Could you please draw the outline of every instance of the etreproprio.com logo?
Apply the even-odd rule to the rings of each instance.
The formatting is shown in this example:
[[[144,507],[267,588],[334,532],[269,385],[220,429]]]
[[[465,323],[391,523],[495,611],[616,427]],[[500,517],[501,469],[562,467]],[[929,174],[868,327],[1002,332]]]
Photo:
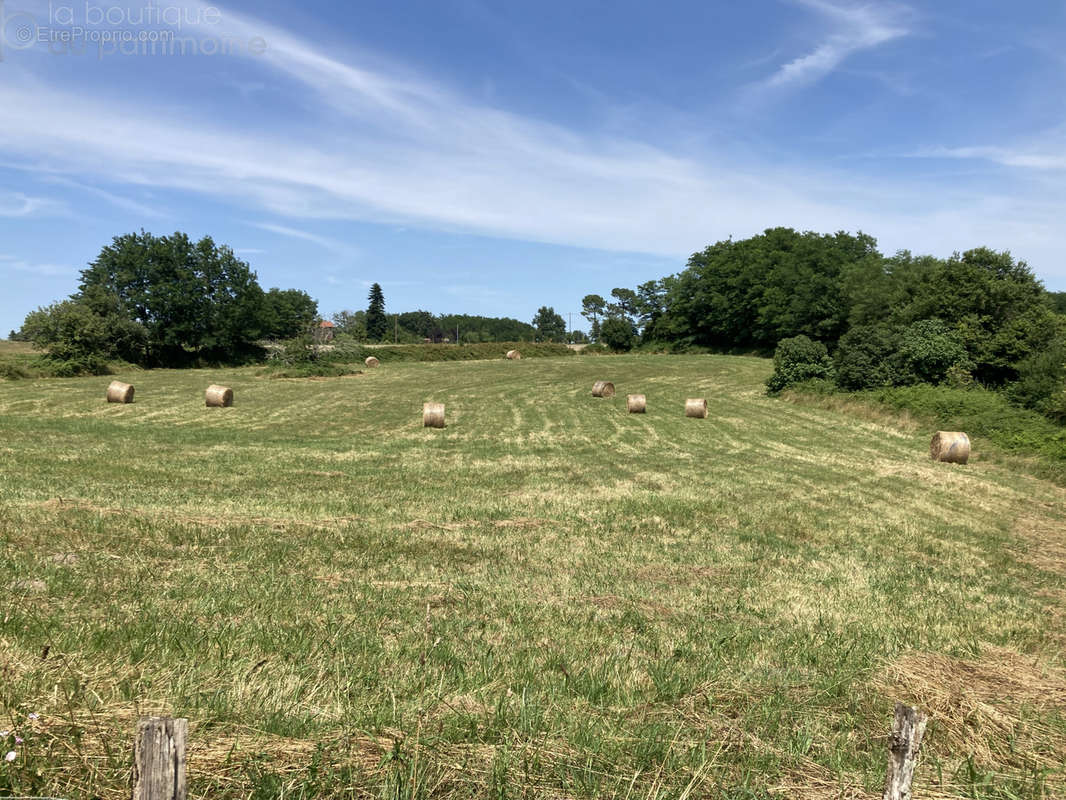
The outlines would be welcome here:
[[[37,20],[35,16],[27,12],[9,10],[6,6],[5,0],[0,0],[0,62],[4,59],[7,51],[28,49],[36,45],[37,31]]]
[[[192,9],[175,6],[160,6],[151,1],[142,8],[92,5],[88,0],[82,7],[49,3],[47,19],[43,19],[27,11],[12,8],[8,0],[0,0],[0,63],[14,51],[41,49],[52,55],[95,55],[99,60],[106,56],[262,55],[267,49],[267,42],[260,36],[245,38],[221,34],[222,12],[214,7]]]

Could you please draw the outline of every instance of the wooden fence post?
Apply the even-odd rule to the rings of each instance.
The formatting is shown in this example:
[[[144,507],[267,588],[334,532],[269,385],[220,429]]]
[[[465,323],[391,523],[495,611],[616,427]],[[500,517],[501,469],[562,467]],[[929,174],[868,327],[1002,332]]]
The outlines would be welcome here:
[[[186,745],[188,720],[155,717],[141,719],[138,723],[135,744],[133,772],[133,800],[186,800]]]
[[[912,800],[911,785],[923,735],[928,721],[928,716],[915,708],[896,703],[894,723],[891,735],[887,774],[883,800]]]

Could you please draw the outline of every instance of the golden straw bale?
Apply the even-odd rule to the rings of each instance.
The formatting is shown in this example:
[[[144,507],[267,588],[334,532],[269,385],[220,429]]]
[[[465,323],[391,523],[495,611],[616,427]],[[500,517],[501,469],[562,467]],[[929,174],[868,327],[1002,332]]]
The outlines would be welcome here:
[[[111,382],[107,388],[106,397],[108,403],[115,403],[128,404],[133,402],[134,398],[134,387],[130,384],[124,383],[116,380]]]
[[[970,454],[970,440],[966,433],[960,432],[954,432],[938,431],[932,438],[930,446],[930,457],[935,461],[962,464],[966,464]]]
[[[232,406],[234,397],[232,388],[217,385],[210,385],[206,391],[206,407],[227,407]]]
[[[595,397],[602,397],[604,398],[613,396],[615,393],[615,388],[613,383],[605,381],[595,381],[591,394]]]
[[[708,414],[707,402],[705,398],[699,398],[697,399],[691,398],[686,400],[685,407],[685,417],[704,419],[707,418]]]
[[[423,427],[440,428],[445,428],[445,406],[441,403],[426,402],[423,407]]]

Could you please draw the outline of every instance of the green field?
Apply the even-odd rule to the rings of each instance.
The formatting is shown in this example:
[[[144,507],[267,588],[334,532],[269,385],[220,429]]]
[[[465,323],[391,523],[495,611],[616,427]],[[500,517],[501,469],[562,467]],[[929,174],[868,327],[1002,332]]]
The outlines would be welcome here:
[[[858,798],[880,796],[894,701],[918,704],[933,714],[916,783],[916,798],[1066,798],[1066,492],[981,448],[966,467],[929,462],[927,427],[880,412],[823,408],[764,396],[769,361],[740,357],[632,356],[386,365],[360,375],[320,380],[271,379],[252,370],[136,371],[134,405],[105,405],[106,378],[0,381],[0,529],[7,594],[0,629],[0,727],[20,731],[15,762],[0,762],[0,794],[126,797],[134,720],[151,712],[190,718],[189,786],[193,797]],[[204,409],[203,388],[216,381],[235,388],[234,408]],[[421,428],[421,404],[429,399],[447,404],[447,429]],[[709,420],[683,418],[684,399],[706,396]],[[595,400],[589,388],[597,378],[615,381],[619,396]],[[647,394],[647,415],[625,414],[626,392]]]

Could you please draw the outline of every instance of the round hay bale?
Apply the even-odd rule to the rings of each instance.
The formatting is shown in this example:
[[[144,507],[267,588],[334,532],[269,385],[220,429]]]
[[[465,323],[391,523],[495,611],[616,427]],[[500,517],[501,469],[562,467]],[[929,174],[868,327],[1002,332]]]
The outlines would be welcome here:
[[[629,413],[646,413],[646,397],[642,394],[632,394],[627,396],[627,409]]]
[[[231,388],[217,385],[210,385],[206,391],[206,407],[228,407],[233,405],[233,391]]]
[[[932,460],[940,462],[966,464],[970,454],[970,441],[967,434],[963,432],[952,432],[938,431],[932,438],[930,446],[930,456]]]
[[[509,350],[506,354],[506,358],[510,360],[520,360],[522,357],[518,350]]]
[[[364,363],[367,367],[374,368],[378,367],[380,365],[380,361],[376,357],[370,356],[366,358]]]
[[[445,428],[445,405],[441,403],[434,403],[428,402],[423,404],[423,423],[424,427],[437,428]]]
[[[613,383],[604,381],[595,381],[591,394],[595,397],[612,397],[615,393],[615,388]]]
[[[106,397],[108,403],[115,403],[128,404],[133,402],[134,398],[134,389],[133,385],[117,381],[112,381],[107,388]]]
[[[685,408],[685,417],[704,419],[708,416],[707,402],[705,398],[691,399],[686,399]]]

